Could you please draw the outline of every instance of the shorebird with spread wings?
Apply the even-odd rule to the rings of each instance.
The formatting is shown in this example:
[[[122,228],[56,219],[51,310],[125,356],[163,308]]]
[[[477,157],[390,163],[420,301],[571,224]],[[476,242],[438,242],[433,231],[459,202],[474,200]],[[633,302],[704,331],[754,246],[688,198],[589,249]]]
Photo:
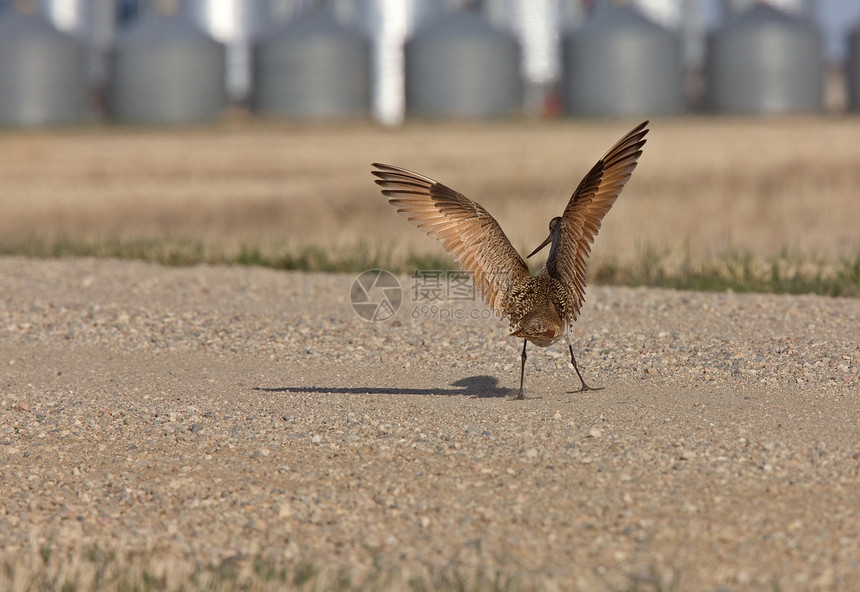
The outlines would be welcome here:
[[[546,347],[566,337],[584,302],[586,279],[586,261],[602,220],[617,198],[637,165],[648,130],[647,120],[630,131],[597,162],[578,185],[561,216],[553,218],[549,224],[549,235],[527,258],[533,256],[547,245],[551,245],[545,268],[533,277],[525,261],[515,250],[497,222],[482,206],[450,188],[430,178],[396,166],[374,163],[372,172],[392,206],[418,228],[439,241],[464,272],[468,273],[485,301],[500,318],[508,317],[512,335],[523,339],[519,394],[514,398],[522,400],[527,343],[531,342],[540,347]],[[578,392],[603,388],[588,386],[583,379],[568,338],[571,362],[582,385]]]

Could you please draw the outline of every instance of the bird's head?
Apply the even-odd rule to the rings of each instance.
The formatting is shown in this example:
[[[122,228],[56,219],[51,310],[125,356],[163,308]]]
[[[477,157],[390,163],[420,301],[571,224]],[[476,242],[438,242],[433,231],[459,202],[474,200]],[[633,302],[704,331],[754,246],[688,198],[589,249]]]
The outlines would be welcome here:
[[[549,224],[549,234],[547,238],[533,251],[526,257],[529,258],[537,253],[546,246],[551,243],[554,237],[557,233],[560,226],[561,221],[561,217],[554,217]]]

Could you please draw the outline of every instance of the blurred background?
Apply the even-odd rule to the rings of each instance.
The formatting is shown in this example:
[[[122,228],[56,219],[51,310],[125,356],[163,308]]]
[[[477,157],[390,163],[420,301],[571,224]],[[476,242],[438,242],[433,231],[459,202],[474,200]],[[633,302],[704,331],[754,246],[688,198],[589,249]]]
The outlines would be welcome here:
[[[178,124],[211,121],[231,107],[292,119],[368,118],[394,126],[408,117],[498,118],[502,117],[679,115],[687,113],[761,114],[860,111],[860,3],[850,0],[341,0],[3,0],[0,4],[0,123],[8,126],[47,125],[99,121]]]
[[[649,283],[676,274],[849,275],[848,285],[860,285],[860,1],[841,0],[0,0],[0,253],[137,257],[171,263],[240,262],[299,269],[360,270],[371,264],[396,268],[451,265],[441,248],[392,212],[371,181],[368,163],[379,160],[417,170],[462,191],[494,213],[518,250],[528,252],[545,237],[547,220],[560,212],[580,178],[617,139],[642,119],[652,119],[652,131],[641,164],[623,198],[607,218],[592,256],[597,279],[625,282],[636,271]]]

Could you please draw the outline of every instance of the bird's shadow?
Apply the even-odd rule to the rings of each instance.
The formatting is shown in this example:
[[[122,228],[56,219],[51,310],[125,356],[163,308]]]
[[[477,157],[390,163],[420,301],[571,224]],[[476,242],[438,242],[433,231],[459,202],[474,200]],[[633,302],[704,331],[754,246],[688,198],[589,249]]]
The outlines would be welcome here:
[[[255,387],[251,390],[275,393],[327,393],[352,394],[420,395],[486,397],[510,397],[516,394],[518,390],[499,386],[497,378],[484,375],[461,378],[450,384],[453,388],[417,388],[395,387],[360,387],[296,386],[268,387]]]

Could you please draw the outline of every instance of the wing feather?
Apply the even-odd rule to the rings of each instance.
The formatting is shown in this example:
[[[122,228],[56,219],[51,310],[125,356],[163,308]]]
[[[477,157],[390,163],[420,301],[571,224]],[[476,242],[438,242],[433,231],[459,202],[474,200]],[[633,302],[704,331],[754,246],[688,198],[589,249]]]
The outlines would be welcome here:
[[[584,301],[586,278],[586,259],[590,253],[591,245],[600,228],[602,220],[621,192],[636,166],[644,144],[649,121],[645,121],[629,132],[600,159],[583,179],[572,195],[562,216],[558,242],[554,247],[547,262],[547,272],[567,288],[561,303],[566,310],[568,320],[574,321]]]
[[[430,178],[396,166],[374,163],[372,172],[377,178],[375,182],[383,188],[382,192],[396,211],[428,235],[438,240],[464,271],[470,274],[475,285],[487,304],[500,316],[505,316],[511,287],[531,276],[526,263],[513,247],[497,222],[483,207],[448,187]]]

